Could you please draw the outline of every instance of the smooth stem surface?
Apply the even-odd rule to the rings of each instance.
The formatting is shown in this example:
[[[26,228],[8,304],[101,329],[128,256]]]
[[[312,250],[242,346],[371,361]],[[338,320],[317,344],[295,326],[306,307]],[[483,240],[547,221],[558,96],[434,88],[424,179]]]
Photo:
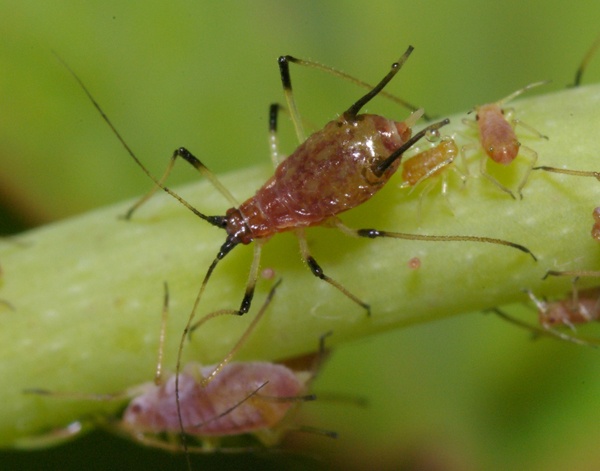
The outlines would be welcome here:
[[[591,239],[592,211],[600,200],[600,182],[592,178],[574,177],[534,171],[524,189],[524,199],[516,202],[478,174],[480,152],[469,159],[472,176],[463,189],[457,175],[451,175],[447,200],[435,189],[421,198],[419,187],[410,196],[396,177],[370,202],[341,217],[349,226],[436,235],[461,235],[497,237],[525,245],[537,255],[539,262],[516,250],[502,246],[456,242],[420,242],[388,239],[356,240],[330,229],[310,229],[307,237],[315,257],[327,274],[372,306],[372,318],[332,287],[312,276],[300,259],[296,242],[290,234],[275,237],[265,247],[262,267],[272,268],[283,281],[267,314],[237,359],[277,359],[315,350],[320,334],[332,330],[331,346],[393,328],[525,300],[521,288],[528,288],[540,295],[569,290],[569,279],[541,280],[547,269],[597,269],[598,243]],[[174,370],[174,353],[202,277],[224,239],[224,232],[206,224],[165,195],[157,195],[127,222],[118,218],[132,205],[128,202],[30,232],[0,244],[0,262],[4,274],[0,297],[14,306],[14,310],[0,303],[0,401],[0,444],[9,446],[18,440],[65,425],[85,415],[107,408],[107,404],[21,394],[24,389],[31,388],[88,393],[115,392],[153,378],[157,352],[164,281],[168,282],[171,296],[165,367]],[[518,131],[523,143],[539,152],[538,164],[598,171],[598,123],[600,119],[600,86],[589,86],[516,102],[516,116],[550,137],[550,141],[527,137],[527,131]],[[252,311],[242,319],[223,317],[207,323],[185,347],[185,358],[211,363],[218,361],[242,333],[274,281],[260,279]],[[196,318],[215,309],[239,307],[251,258],[252,247],[236,248],[216,269]],[[207,214],[223,214],[227,203],[204,181],[178,191],[186,199]],[[241,199],[251,195],[269,175],[266,168],[254,168],[222,176],[223,183]],[[519,159],[501,175],[516,175],[505,183],[514,187],[527,164]],[[463,115],[451,117],[452,124],[443,131],[470,133],[461,122]],[[422,260],[419,270],[409,269],[408,261],[415,256]],[[456,137],[460,144],[471,142],[465,135]]]

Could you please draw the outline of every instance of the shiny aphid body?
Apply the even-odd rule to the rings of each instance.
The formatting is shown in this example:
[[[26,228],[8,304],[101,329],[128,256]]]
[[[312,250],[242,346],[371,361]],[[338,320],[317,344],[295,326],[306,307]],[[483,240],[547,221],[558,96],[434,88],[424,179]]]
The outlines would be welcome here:
[[[520,152],[531,161],[516,189],[520,199],[522,196],[522,190],[527,181],[529,175],[537,160],[537,154],[533,149],[521,145],[514,128],[518,125],[528,130],[539,138],[549,139],[535,129],[519,120],[512,117],[513,109],[503,109],[503,105],[530,89],[548,83],[544,81],[530,84],[514,92],[508,96],[494,103],[485,104],[475,107],[476,119],[476,126],[479,136],[479,143],[466,145],[462,147],[463,156],[467,152],[481,147],[486,156],[495,162],[505,166],[511,164]],[[487,158],[481,158],[480,173],[501,189],[515,198],[514,193],[486,171]],[[474,122],[464,119],[463,123],[472,126]]]
[[[452,138],[444,138],[436,146],[421,152],[404,161],[402,167],[402,178],[403,182],[402,186],[408,186],[413,187],[427,179],[441,174],[449,165],[453,163],[459,152],[459,150],[455,142]]]

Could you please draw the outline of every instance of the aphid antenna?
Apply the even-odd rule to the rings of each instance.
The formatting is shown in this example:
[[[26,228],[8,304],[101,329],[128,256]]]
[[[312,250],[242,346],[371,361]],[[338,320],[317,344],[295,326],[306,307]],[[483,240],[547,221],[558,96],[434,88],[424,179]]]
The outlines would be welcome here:
[[[402,55],[398,61],[392,64],[390,72],[371,90],[352,105],[342,115],[349,121],[353,121],[364,106],[378,94],[383,90],[383,89],[392,79],[402,67],[415,48],[412,46],[408,46],[406,52]]]
[[[540,81],[528,84],[520,89],[513,92],[509,95],[497,101],[496,104],[500,106],[513,100],[522,94],[529,90],[533,88],[551,83],[551,80],[543,80],[545,81]]]
[[[200,212],[176,193],[164,185],[162,181],[165,177],[158,179],[148,170],[133,151],[113,124],[81,79],[70,66],[66,63],[64,59],[54,51],[52,51],[57,58],[70,73],[80,86],[106,123],[128,153],[147,176],[155,183],[156,187],[161,189],[170,195],[198,217],[217,227],[225,228],[225,216],[208,216]],[[202,163],[183,148],[175,150],[171,162],[167,170],[166,175],[170,171],[177,156],[184,158],[200,171],[203,175],[208,177],[213,185],[228,199],[235,201],[231,195],[217,179],[208,170]],[[128,211],[124,218],[128,220],[135,209],[153,195],[154,190],[139,201]]]
[[[579,67],[576,72],[574,80],[573,87],[577,87],[580,86],[584,71],[587,67],[591,59],[596,52],[600,45],[600,35],[599,35],[586,53]]]
[[[374,87],[370,84],[354,77],[344,72],[320,63],[318,62],[297,58],[293,56],[288,55],[283,56],[285,61],[308,67],[311,67],[328,73],[332,75],[351,82],[359,86],[368,90],[372,90]],[[403,107],[413,112],[420,108],[392,94],[382,90],[379,95],[394,102]],[[424,114],[423,116],[425,120],[429,121],[433,118]]]
[[[401,146],[382,162],[381,162],[373,169],[373,173],[380,178],[390,166],[397,160],[402,158],[402,154],[408,150],[413,145],[422,138],[429,133],[437,131],[440,128],[450,123],[450,121],[448,118],[428,126],[419,132],[417,133]]]

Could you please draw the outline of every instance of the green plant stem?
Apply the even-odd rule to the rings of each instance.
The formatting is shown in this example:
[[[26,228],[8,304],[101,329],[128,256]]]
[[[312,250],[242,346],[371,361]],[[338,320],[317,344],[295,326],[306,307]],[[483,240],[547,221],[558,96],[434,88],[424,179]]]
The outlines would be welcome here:
[[[540,295],[568,291],[569,279],[541,279],[548,269],[597,269],[598,244],[590,236],[592,210],[599,203],[600,183],[593,178],[567,176],[534,171],[524,189],[524,200],[514,201],[477,173],[478,156],[469,157],[472,176],[464,186],[452,172],[447,199],[436,188],[424,196],[418,187],[413,193],[397,188],[401,180],[397,176],[373,200],[341,217],[349,226],[436,235],[464,235],[502,238],[527,246],[538,257],[538,261],[512,248],[471,242],[425,242],[388,239],[354,239],[327,228],[309,229],[308,242],[325,272],[372,306],[372,317],[332,287],[314,277],[301,261],[296,241],[291,234],[278,235],[265,247],[262,266],[272,268],[283,281],[265,318],[236,358],[276,360],[315,350],[320,334],[332,330],[331,346],[386,330],[525,300],[524,287]],[[196,217],[167,195],[156,195],[128,221],[119,219],[133,203],[127,202],[29,232],[0,245],[0,261],[4,275],[0,296],[15,308],[0,303],[0,377],[4,378],[0,393],[0,444],[7,446],[108,407],[104,403],[22,394],[27,388],[86,393],[114,392],[152,379],[156,361],[164,281],[168,282],[171,294],[165,366],[174,371],[176,349],[202,279],[226,235]],[[548,141],[527,136],[527,131],[519,131],[523,143],[539,153],[538,165],[563,166],[574,169],[597,170],[600,86],[590,86],[520,101],[515,105],[518,117],[550,137]],[[208,323],[184,347],[184,361],[216,362],[234,345],[274,281],[260,280],[251,312],[243,318],[224,316]],[[197,318],[215,309],[239,307],[252,254],[252,247],[237,248],[217,266],[198,311]],[[205,180],[177,192],[206,214],[223,214],[227,203]],[[224,175],[221,181],[239,197],[250,196],[270,174],[263,166]],[[460,116],[453,116],[446,132],[466,132]],[[526,163],[517,161],[503,173],[515,172],[514,186]],[[421,266],[414,271],[407,266],[412,257],[420,258]],[[469,138],[458,135],[457,140],[469,143]]]

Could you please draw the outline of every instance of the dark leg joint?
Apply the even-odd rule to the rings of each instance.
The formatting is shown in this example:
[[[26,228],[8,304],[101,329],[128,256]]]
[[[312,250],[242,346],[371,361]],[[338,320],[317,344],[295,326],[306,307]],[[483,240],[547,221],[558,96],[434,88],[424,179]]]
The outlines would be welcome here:
[[[291,85],[291,80],[289,70],[289,65],[288,61],[293,58],[290,56],[281,56],[278,60],[280,70],[280,74],[284,90],[291,90],[292,86]]]
[[[205,165],[185,148],[181,147],[174,151],[173,158],[180,157],[187,161],[189,163],[195,168],[199,170],[206,169]]]
[[[280,108],[281,108],[279,104],[275,103],[274,103],[270,105],[269,112],[269,131],[271,132],[275,132],[277,131],[277,127],[278,115]]]
[[[310,269],[313,274],[321,279],[325,279],[326,277],[322,269],[315,260],[312,256],[311,256],[306,259],[308,265]]]
[[[372,239],[385,236],[387,234],[383,231],[381,231],[374,229],[358,229],[357,232],[358,236],[363,237],[371,238]]]
[[[246,292],[242,301],[240,308],[238,312],[239,315],[243,315],[249,311],[254,294],[254,289],[253,289],[248,292]]]

